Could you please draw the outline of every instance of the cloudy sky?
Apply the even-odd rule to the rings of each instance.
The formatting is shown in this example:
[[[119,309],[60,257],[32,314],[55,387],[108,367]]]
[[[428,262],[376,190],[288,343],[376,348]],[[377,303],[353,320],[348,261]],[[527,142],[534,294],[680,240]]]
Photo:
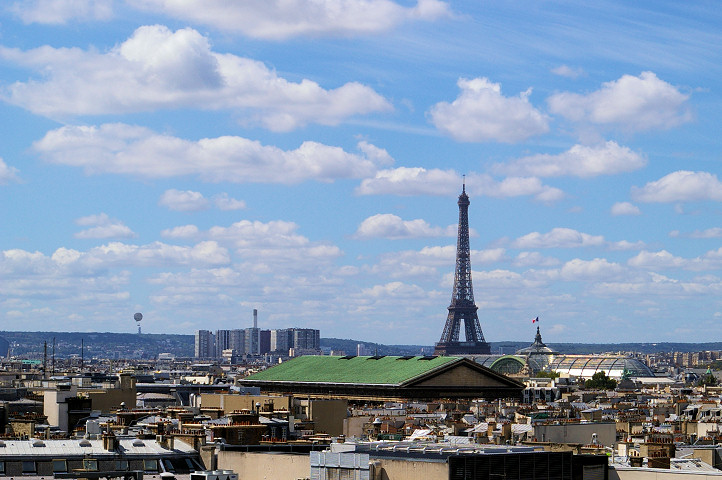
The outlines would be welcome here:
[[[489,2],[445,0],[8,0],[0,8],[0,330],[134,331],[133,313],[144,312],[143,331],[183,333],[250,326],[254,307],[263,328],[316,327],[325,336],[400,344],[432,344],[440,337],[451,295],[462,174],[469,194],[473,281],[482,328],[488,341],[533,339],[536,315],[548,342],[717,341],[722,319],[722,178],[720,134],[722,119],[722,16],[717,2]]]

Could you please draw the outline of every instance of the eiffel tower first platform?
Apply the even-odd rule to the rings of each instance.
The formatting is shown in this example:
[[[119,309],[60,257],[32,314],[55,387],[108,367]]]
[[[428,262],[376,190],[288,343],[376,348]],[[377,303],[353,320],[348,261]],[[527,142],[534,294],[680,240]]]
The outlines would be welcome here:
[[[465,191],[465,182],[458,200],[459,216],[455,276],[451,303],[448,309],[448,317],[440,340],[435,346],[434,355],[464,355],[489,354],[491,350],[483,335],[477,313],[478,308],[474,303],[470,257],[468,217],[469,198]],[[464,325],[465,341],[460,341],[460,328],[463,320]]]

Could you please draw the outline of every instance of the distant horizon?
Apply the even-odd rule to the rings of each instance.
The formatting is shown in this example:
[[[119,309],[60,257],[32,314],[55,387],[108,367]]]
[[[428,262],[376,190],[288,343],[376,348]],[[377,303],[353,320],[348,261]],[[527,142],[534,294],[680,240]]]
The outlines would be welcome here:
[[[634,344],[645,345],[670,344],[693,345],[720,344],[722,349],[722,341],[692,342],[671,341],[659,342],[633,341],[625,342],[544,342],[549,345],[629,345]],[[63,331],[41,330],[36,331],[4,330],[0,330],[0,336],[6,333],[55,334],[82,335],[101,335],[105,334],[114,335],[131,335],[138,336],[137,332],[90,331]],[[328,337],[321,336],[321,340],[353,341],[359,343],[364,343],[400,347],[433,347],[435,344],[414,344],[382,343],[374,341],[348,338]],[[526,339],[524,340],[494,340],[487,342],[493,345],[506,343],[513,344],[530,344],[534,341]],[[166,333],[144,332],[140,335],[159,336],[175,336],[194,337],[194,334],[180,333]]]

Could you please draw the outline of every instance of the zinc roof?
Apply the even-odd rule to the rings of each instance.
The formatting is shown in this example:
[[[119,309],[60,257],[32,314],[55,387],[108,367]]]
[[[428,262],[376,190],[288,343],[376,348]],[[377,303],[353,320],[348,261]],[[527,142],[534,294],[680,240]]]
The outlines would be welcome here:
[[[344,357],[328,356],[301,356],[249,376],[243,380],[262,381],[351,384],[400,385],[420,376],[424,375],[441,367],[461,360],[461,357],[421,357],[377,356],[373,357],[365,356]]]
[[[32,439],[30,440],[5,440],[0,448],[0,460],[10,456],[32,457],[37,456],[53,456],[62,457],[76,455],[82,456],[87,455],[93,456],[112,455],[114,452],[109,452],[103,448],[103,441],[99,439],[45,439],[40,441]],[[179,440],[175,440],[173,450],[165,449],[153,439],[120,438],[120,450],[127,455],[170,455],[175,453],[192,454],[196,452],[192,447]]]

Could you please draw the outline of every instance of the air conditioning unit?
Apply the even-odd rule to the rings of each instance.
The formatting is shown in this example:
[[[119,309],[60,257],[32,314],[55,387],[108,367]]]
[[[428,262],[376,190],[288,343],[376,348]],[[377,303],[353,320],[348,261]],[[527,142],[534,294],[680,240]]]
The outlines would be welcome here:
[[[190,480],[238,480],[238,475],[232,470],[209,470],[207,471],[198,471],[191,473]]]

